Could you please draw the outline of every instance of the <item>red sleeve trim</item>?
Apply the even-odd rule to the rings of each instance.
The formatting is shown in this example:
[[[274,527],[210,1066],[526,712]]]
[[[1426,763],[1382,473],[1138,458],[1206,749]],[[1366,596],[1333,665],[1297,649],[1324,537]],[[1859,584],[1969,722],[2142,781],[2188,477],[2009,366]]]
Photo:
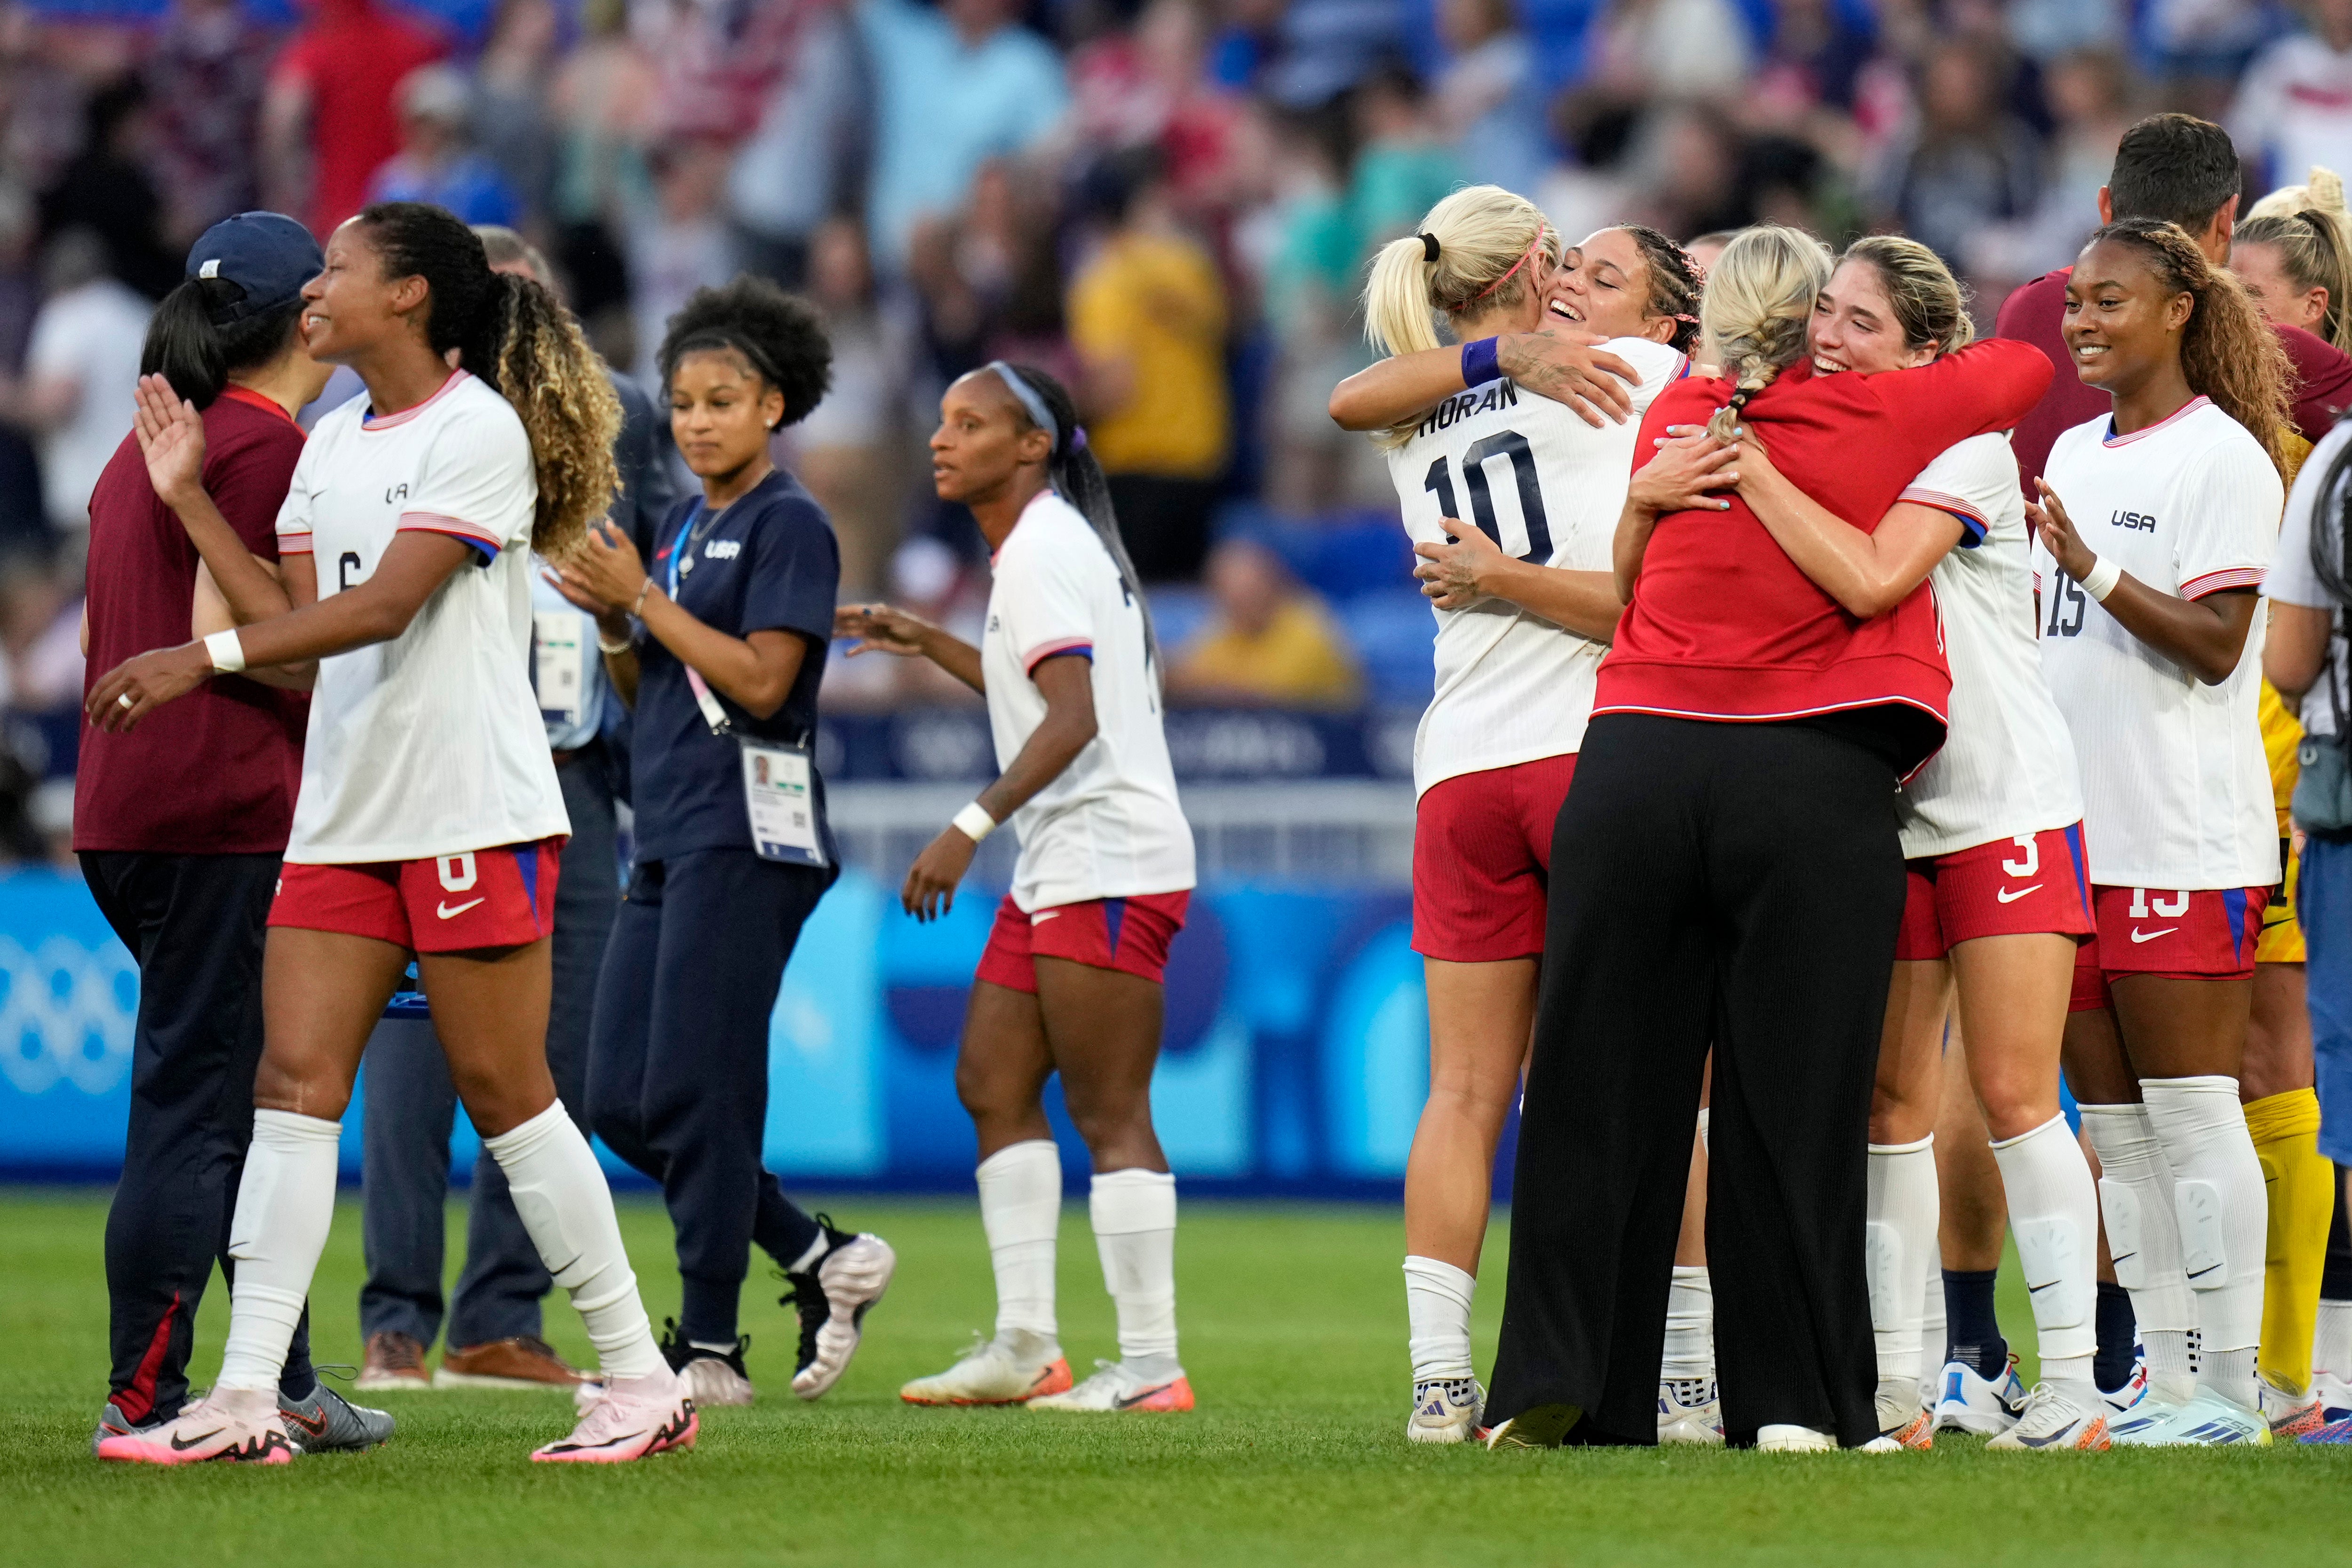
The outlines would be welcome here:
[[[397,531],[430,531],[457,537],[482,553],[485,567],[497,559],[505,543],[492,531],[464,520],[421,512],[403,513],[397,527]]]
[[[2250,566],[2222,570],[2207,574],[2182,584],[2179,595],[2185,599],[2194,600],[2222,591],[2260,586],[2265,575],[2265,568]]]
[[[280,555],[313,552],[312,534],[307,531],[299,534],[286,534],[278,536],[278,548]]]
[[[1036,667],[1047,658],[1062,655],[1082,655],[1091,660],[1093,657],[1093,645],[1089,637],[1074,637],[1050,642],[1030,651],[1023,657],[1024,672],[1033,674]]]
[[[1989,532],[1990,523],[1978,508],[1963,498],[1920,487],[1907,488],[1897,500],[1947,511],[1958,520],[1969,536],[1968,543],[1971,546],[1980,543]]]

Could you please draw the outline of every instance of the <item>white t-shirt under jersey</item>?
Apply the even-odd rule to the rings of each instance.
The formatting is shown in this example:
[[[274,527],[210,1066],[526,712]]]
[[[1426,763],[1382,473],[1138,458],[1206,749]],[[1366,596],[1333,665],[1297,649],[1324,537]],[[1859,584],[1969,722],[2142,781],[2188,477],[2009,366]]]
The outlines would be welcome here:
[[[1688,371],[1685,355],[1646,339],[1615,339],[1601,346],[1627,361],[1641,377],[1627,421],[1591,427],[1567,406],[1501,379],[1450,395],[1423,419],[1408,440],[1386,453],[1407,531],[1415,543],[1444,542],[1445,517],[1479,526],[1509,555],[1561,569],[1609,571],[1614,531],[1629,483],[1642,416],[1659,391]],[[1450,777],[1578,752],[1591,714],[1598,668],[1606,647],[1501,601],[1488,598],[1457,610],[1436,609],[1435,686],[1415,739],[1416,793]]]
[[[569,824],[530,680],[530,542],[537,492],[530,443],[512,406],[479,380],[459,371],[423,405],[370,422],[365,399],[353,399],[321,418],[300,456],[276,527],[283,553],[311,552],[321,600],[366,580],[399,531],[434,531],[466,538],[489,559],[463,566],[436,589],[399,637],[322,659],[312,700],[301,781],[286,860],[297,863],[361,863],[425,858],[569,834]]]
[[[2257,708],[2264,617],[2257,616],[2233,674],[2210,686],[2132,635],[2063,573],[2036,541],[2042,668],[2072,732],[2083,777],[2090,878],[2102,885],[2191,890],[2267,886],[2278,880],[2277,827]],[[2261,584],[2279,531],[2284,489],[2267,456],[2247,430],[2200,396],[2163,422],[2114,439],[2106,415],[2060,434],[2043,474],[2089,549],[2148,587],[2187,599]]]
[[[1990,842],[2074,825],[2084,815],[2078,766],[2069,730],[2045,679],[2036,640],[2030,536],[2012,451],[2005,436],[1990,433],[1964,440],[1937,456],[1907,487],[1900,500],[1940,508],[1960,518],[1968,532],[1930,573],[1952,679],[1946,744],[1908,783],[1899,797],[1905,858],[1929,858]]]
[[[1009,767],[1046,715],[1046,700],[1031,677],[1038,662],[1058,654],[1084,653],[1089,659],[1097,733],[1066,768],[1010,818],[1021,844],[1011,896],[1024,911],[1088,900],[1190,889],[1195,882],[1193,839],[1179,802],[1162,723],[1156,674],[1148,665],[1141,600],[1084,516],[1050,489],[1032,499],[995,557],[982,664],[992,731],[1000,769]]]

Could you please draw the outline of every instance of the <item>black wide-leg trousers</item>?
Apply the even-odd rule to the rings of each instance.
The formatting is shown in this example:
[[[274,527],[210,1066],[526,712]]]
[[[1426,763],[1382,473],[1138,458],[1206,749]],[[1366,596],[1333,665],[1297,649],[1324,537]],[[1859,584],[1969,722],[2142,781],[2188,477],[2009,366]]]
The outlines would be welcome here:
[[[1507,1291],[1488,1418],[1497,1422],[1542,1405],[1573,1405],[1584,1413],[1570,1442],[1652,1444],[1665,1311],[1704,1062],[1715,1051],[1706,1235],[1717,1315],[1717,1357],[1727,1440],[1747,1445],[1763,1425],[1793,1424],[1832,1432],[1849,1447],[1875,1436],[1875,1365],[1864,1262],[1868,1113],[1904,888],[1893,767],[1864,745],[1807,723],[1733,724],[1614,713],[1593,721],[1555,832],[1543,982],[1517,1145]]]

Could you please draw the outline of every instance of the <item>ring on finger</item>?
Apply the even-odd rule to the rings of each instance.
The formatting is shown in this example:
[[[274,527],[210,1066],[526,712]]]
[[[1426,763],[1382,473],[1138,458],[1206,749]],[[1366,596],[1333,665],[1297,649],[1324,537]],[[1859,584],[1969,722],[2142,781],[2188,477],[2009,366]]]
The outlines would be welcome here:
[[[125,692],[118,696],[118,707],[124,710],[130,710],[133,705],[133,700],[129,693]]]

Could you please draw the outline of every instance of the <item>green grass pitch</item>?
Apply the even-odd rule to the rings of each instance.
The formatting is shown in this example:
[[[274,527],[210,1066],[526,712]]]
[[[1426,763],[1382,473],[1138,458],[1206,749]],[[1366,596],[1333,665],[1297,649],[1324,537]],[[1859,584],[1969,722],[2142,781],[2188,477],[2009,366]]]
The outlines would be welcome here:
[[[534,1468],[526,1450],[567,1429],[567,1403],[553,1395],[482,1391],[383,1396],[403,1424],[392,1445],[366,1456],[319,1456],[281,1469],[138,1470],[100,1464],[85,1447],[105,1386],[102,1194],[0,1191],[0,1564],[240,1563],[557,1565],[1008,1563],[2342,1563],[2352,1557],[2352,1454],[2342,1448],[2003,1457],[1948,1436],[1931,1455],[1777,1457],[1682,1450],[1491,1455],[1405,1444],[1400,1218],[1394,1209],[1190,1204],[1178,1243],[1184,1357],[1202,1403],[1192,1415],[1086,1419],[1013,1410],[918,1411],[895,1399],[901,1380],[944,1365],[992,1314],[984,1245],[971,1204],[840,1199],[828,1205],[840,1220],[888,1236],[903,1262],[845,1382],[820,1405],[803,1405],[786,1390],[794,1332],[764,1277],[745,1292],[759,1405],[707,1415],[698,1452],[625,1468]],[[1065,1216],[1060,1283],[1066,1345],[1078,1368],[1113,1351],[1112,1327],[1082,1208]],[[321,1360],[357,1360],[358,1213],[344,1204],[313,1296]],[[657,1205],[635,1197],[622,1215],[656,1318],[676,1309],[667,1227]],[[216,1369],[227,1305],[216,1279],[200,1321],[199,1382]],[[1480,1357],[1489,1355],[1504,1257],[1499,1226],[1487,1249]],[[560,1295],[547,1313],[551,1337],[577,1360],[587,1348]],[[2003,1321],[2023,1330],[2029,1317],[2013,1285]],[[451,1275],[463,1241],[453,1209]]]

